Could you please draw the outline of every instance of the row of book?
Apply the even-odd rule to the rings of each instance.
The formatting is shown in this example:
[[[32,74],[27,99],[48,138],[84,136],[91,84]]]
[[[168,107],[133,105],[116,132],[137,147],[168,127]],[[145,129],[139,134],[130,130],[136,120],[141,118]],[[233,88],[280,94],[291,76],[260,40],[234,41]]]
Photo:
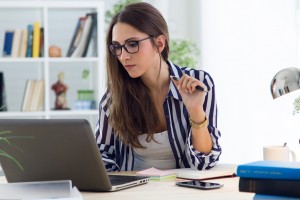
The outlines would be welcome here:
[[[42,111],[43,107],[44,97],[44,90],[45,92],[44,85],[44,80],[27,80],[22,106],[21,110],[24,111]]]
[[[40,22],[37,21],[33,23],[35,24],[29,24],[26,29],[21,29],[7,30],[5,31],[4,40],[3,51],[2,56],[5,57],[19,58],[32,57],[36,58],[37,57],[43,57],[44,35],[44,31],[43,27],[40,26]]]
[[[276,161],[258,161],[254,162],[238,165],[237,170],[237,176],[241,177],[239,178],[239,191],[244,192],[249,192],[256,193],[256,195],[271,195],[275,197],[287,197],[289,198],[300,197],[300,162]]]
[[[97,15],[96,11],[91,13],[87,13],[86,16],[80,17],[77,22],[74,33],[69,46],[66,57],[86,57],[91,44],[95,44],[92,48],[92,56],[97,56]]]

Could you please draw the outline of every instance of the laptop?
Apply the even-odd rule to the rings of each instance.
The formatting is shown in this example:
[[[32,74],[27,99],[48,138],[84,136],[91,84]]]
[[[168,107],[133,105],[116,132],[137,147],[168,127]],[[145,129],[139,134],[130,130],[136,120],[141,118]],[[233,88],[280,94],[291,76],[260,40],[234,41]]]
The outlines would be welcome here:
[[[149,177],[137,176],[115,175],[108,174],[96,143],[94,134],[88,121],[84,119],[0,119],[0,131],[10,131],[12,132],[1,136],[9,138],[10,145],[3,140],[0,140],[0,149],[12,156],[15,160],[0,155],[0,163],[8,183],[9,182],[27,182],[40,181],[63,180],[71,180],[74,186],[83,191],[115,191],[143,184],[148,183]]]

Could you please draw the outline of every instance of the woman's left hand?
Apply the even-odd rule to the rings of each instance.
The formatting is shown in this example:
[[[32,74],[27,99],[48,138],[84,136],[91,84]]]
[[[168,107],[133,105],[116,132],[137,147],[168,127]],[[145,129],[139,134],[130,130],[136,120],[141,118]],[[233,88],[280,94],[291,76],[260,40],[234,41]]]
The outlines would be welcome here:
[[[203,104],[205,99],[207,88],[204,83],[195,78],[191,77],[186,74],[185,74],[179,79],[175,77],[171,76],[171,78],[173,82],[178,89],[181,96],[189,114],[192,119],[193,117],[191,116],[199,116],[199,113],[203,113]],[[201,86],[206,91],[201,91],[196,89],[196,86]]]

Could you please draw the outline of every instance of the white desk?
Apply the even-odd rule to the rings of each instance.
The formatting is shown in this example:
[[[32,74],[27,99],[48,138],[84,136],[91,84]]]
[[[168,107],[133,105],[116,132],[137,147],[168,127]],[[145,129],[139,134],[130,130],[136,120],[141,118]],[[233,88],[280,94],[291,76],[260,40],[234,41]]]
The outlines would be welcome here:
[[[155,181],[151,180],[146,184],[125,189],[120,191],[114,192],[82,192],[83,200],[211,200],[224,200],[222,199],[231,200],[249,200],[253,199],[254,193],[247,193],[238,191],[238,184],[239,180],[238,176],[233,178],[229,178],[210,180],[212,182],[217,182],[225,185],[221,188],[212,190],[202,190],[191,188],[180,187],[175,185],[176,180]],[[2,183],[6,182],[5,177],[0,175],[0,182]],[[126,174],[130,174],[133,172],[122,172]]]
[[[238,184],[239,178],[236,177],[232,178],[219,179],[211,180],[211,182],[216,182],[224,184],[223,188],[211,190],[202,190],[191,188],[180,187],[175,185],[175,180],[167,181],[151,181],[144,185],[138,186],[115,192],[94,193],[86,192],[82,192],[83,198],[85,200],[149,200],[211,200],[224,200],[222,199],[231,200],[248,200],[253,199],[254,193],[246,193],[238,191]]]

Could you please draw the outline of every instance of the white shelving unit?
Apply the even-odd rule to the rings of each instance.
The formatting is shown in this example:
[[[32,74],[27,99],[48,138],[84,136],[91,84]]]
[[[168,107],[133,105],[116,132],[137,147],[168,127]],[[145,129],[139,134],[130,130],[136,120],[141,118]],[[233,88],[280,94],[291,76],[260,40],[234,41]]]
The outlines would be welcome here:
[[[105,10],[103,1],[25,1],[0,1],[0,53],[2,57],[5,30],[14,29],[26,29],[28,24],[32,24],[38,20],[44,29],[44,57],[40,58],[8,58],[0,57],[0,71],[4,72],[6,96],[8,111],[4,112],[0,112],[0,118],[43,118],[47,119],[52,118],[85,118],[89,120],[92,127],[95,127],[96,120],[98,116],[98,104],[105,89],[105,28],[105,24],[104,14]],[[90,12],[97,12],[97,56],[92,56],[90,48],[87,57],[81,58],[73,58],[65,57],[75,29],[75,27],[79,18]],[[39,112],[22,112],[21,109],[23,101],[26,83],[27,79],[44,79],[45,83],[45,94],[43,110]],[[65,78],[65,83],[68,87],[67,94],[67,104],[70,110],[53,110],[55,99],[55,93],[51,89],[51,85],[57,81],[57,76],[60,71],[64,72]],[[97,109],[93,110],[74,110],[74,103],[77,98],[77,91],[82,89],[94,90]],[[52,45],[59,46],[62,50],[62,57],[58,58],[52,58],[48,56],[48,48]],[[87,70],[90,72],[87,81],[81,78],[83,70]]]

